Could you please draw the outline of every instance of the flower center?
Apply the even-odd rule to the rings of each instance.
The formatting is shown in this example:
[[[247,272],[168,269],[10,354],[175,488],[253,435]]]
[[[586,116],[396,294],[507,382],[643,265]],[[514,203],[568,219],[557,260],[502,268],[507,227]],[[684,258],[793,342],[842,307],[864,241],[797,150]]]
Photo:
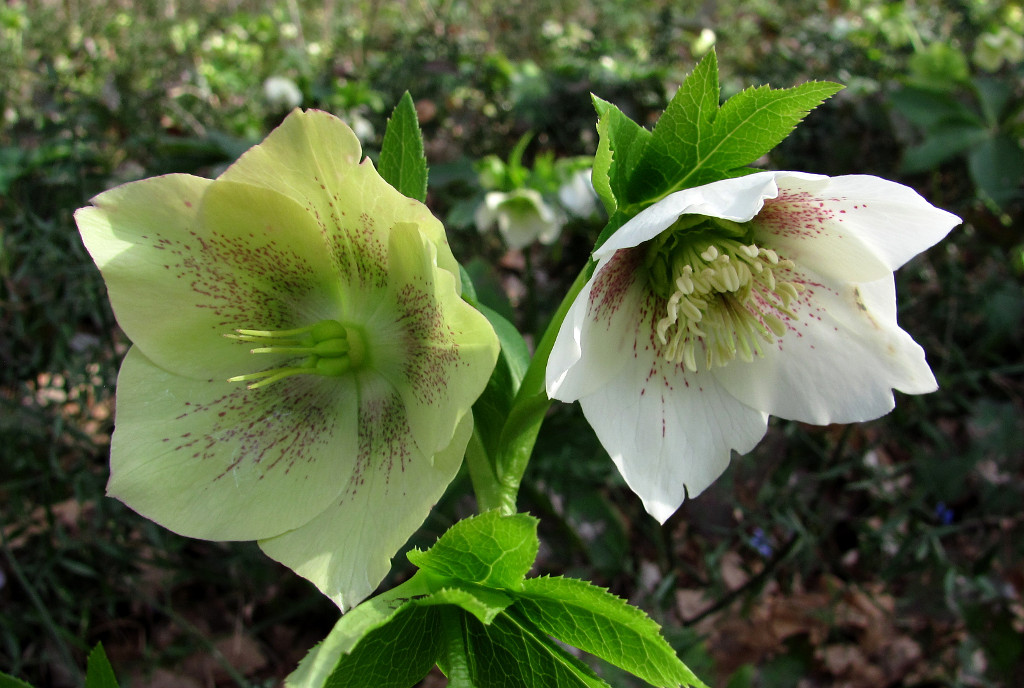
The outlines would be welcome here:
[[[656,331],[665,358],[697,372],[698,345],[705,351],[702,358],[706,368],[724,365],[737,358],[748,362],[763,354],[763,345],[773,343],[787,331],[786,320],[797,318],[788,306],[804,288],[802,284],[780,279],[777,273],[794,268],[793,261],[778,258],[777,252],[754,244],[750,226],[716,218],[689,216],[680,219],[673,228],[652,241],[646,259],[649,283],[653,292],[665,300],[665,316],[657,320]]]
[[[250,350],[254,354],[279,354],[305,357],[299,364],[276,368],[229,378],[228,382],[249,382],[248,389],[260,388],[296,374],[310,374],[331,377],[338,377],[355,368],[360,368],[366,357],[366,348],[363,335],[358,328],[344,325],[334,320],[322,320],[310,326],[299,329],[271,331],[238,329],[224,337],[263,345]]]

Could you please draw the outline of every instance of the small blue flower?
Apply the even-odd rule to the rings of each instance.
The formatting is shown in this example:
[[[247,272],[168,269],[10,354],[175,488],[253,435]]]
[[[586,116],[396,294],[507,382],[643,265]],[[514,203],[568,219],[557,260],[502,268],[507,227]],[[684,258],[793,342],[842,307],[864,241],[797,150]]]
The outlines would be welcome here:
[[[774,553],[774,549],[769,538],[760,527],[754,529],[753,535],[749,538],[748,543],[765,558],[770,557]]]
[[[955,516],[954,511],[947,506],[945,502],[941,501],[936,506],[934,512],[941,524],[946,525],[951,524]]]

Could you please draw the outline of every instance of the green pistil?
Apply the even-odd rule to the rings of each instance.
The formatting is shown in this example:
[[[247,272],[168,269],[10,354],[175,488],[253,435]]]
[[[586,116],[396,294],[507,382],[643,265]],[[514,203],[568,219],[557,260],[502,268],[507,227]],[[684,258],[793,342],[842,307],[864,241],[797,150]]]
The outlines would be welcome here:
[[[725,220],[688,217],[651,242],[645,263],[651,290],[665,300],[665,315],[657,322],[656,333],[667,359],[696,372],[698,356],[706,368],[724,365],[737,358],[748,362],[763,354],[763,345],[772,343],[787,332],[787,321],[796,317],[789,306],[803,288],[799,283],[779,279],[776,273],[793,269],[792,261],[782,259],[772,250],[759,247],[753,242],[753,231],[749,226]]]
[[[353,369],[358,369],[364,362],[366,354],[364,339],[360,330],[352,326],[346,326],[334,320],[324,320],[307,327],[275,331],[238,329],[225,337],[240,341],[262,345],[251,349],[252,354],[277,354],[305,358],[298,365],[286,366],[228,378],[230,382],[249,382],[248,389],[258,389],[296,374],[310,374],[331,377],[338,377]]]

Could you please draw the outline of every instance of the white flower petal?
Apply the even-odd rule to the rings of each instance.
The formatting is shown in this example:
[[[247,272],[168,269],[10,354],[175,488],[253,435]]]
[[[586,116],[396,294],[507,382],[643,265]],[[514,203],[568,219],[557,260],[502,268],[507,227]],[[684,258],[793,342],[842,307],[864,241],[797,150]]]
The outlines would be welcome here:
[[[805,270],[799,280],[807,288],[792,308],[798,319],[786,323],[790,330],[772,346],[766,347],[765,355],[748,363],[737,361],[713,370],[714,376],[742,402],[776,416],[820,425],[870,420],[889,412],[894,407],[893,388],[913,394],[934,391],[937,387],[922,350],[896,323],[895,294],[892,275],[872,283],[854,284],[832,280]]]
[[[665,361],[652,349],[635,356],[629,356],[615,379],[580,401],[583,411],[598,437],[629,486],[642,500],[647,511],[662,523],[678,509],[687,496],[694,497],[708,487],[728,466],[732,449],[744,454],[758,443],[766,431],[768,414],[743,405],[706,373],[688,373],[681,366]]]
[[[763,206],[765,199],[774,198],[778,193],[774,172],[761,172],[687,189],[671,194],[636,215],[614,233],[593,255],[597,261],[604,260],[620,249],[634,247],[657,236],[672,225],[682,214],[697,214],[744,222],[751,220]],[[815,179],[816,175],[804,175]]]
[[[872,281],[880,279],[944,237],[960,222],[959,218],[930,204],[913,189],[884,179],[863,175],[828,178],[789,172],[774,173],[779,187],[778,197],[767,201],[755,220],[759,242],[783,252],[799,265],[807,265],[822,274],[858,282]]]
[[[548,360],[546,371],[546,384],[548,397],[570,402],[587,395],[608,382],[618,371],[631,353],[637,337],[636,326],[643,319],[647,295],[646,286],[638,270],[643,256],[642,252],[625,250],[617,253],[612,260],[597,270],[577,296],[560,329]]]

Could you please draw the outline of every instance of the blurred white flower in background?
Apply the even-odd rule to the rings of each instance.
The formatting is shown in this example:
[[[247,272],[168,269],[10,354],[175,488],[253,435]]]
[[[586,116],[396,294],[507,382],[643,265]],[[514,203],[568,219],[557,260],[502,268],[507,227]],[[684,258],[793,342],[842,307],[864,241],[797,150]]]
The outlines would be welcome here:
[[[574,216],[584,219],[590,218],[598,212],[598,198],[591,181],[591,169],[583,169],[573,174],[558,190],[558,199],[561,205]]]
[[[478,230],[483,234],[496,224],[499,231],[509,248],[522,249],[537,241],[548,245],[557,239],[565,219],[561,212],[553,208],[544,201],[540,193],[533,189],[518,189],[508,192],[493,191],[486,194],[483,202],[476,208],[475,221]]]
[[[302,92],[292,79],[282,76],[271,76],[263,83],[264,96],[271,109],[277,112],[288,111],[301,105],[303,98]]]

